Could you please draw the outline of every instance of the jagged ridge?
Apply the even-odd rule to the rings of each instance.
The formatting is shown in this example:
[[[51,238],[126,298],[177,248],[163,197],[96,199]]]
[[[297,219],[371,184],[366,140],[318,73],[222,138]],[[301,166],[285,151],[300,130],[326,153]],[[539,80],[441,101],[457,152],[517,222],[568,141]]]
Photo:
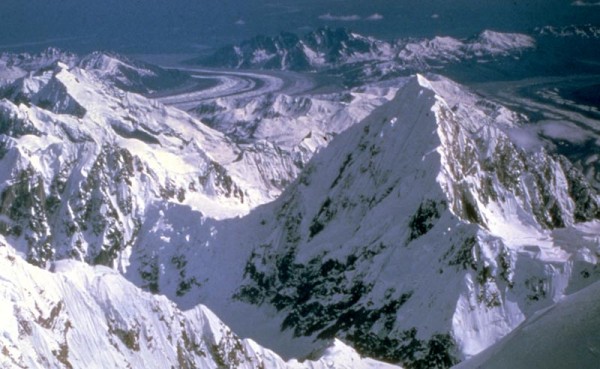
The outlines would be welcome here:
[[[1,187],[2,234],[13,239],[14,245],[32,262],[42,265],[55,258],[72,257],[94,263],[113,265],[121,252],[134,244],[147,206],[156,201],[184,203],[213,217],[227,217],[241,214],[279,194],[280,188],[276,184],[285,183],[294,172],[292,158],[277,157],[277,149],[272,145],[249,145],[241,149],[225,137],[183,112],[166,107],[137,95],[126,93],[102,82],[93,73],[57,62],[40,76],[23,77],[22,85],[35,85],[33,89],[23,90],[20,98],[15,100],[19,105],[7,100],[0,101],[0,125],[2,137],[2,165],[5,176]]]
[[[63,261],[52,265],[52,273],[25,263],[5,245],[0,245],[0,297],[0,309],[6,316],[0,325],[2,352],[0,363],[4,368],[82,368],[92,366],[118,368],[232,368],[307,369],[327,368],[333,360],[338,367],[350,369],[356,367],[390,369],[394,367],[371,360],[360,358],[354,351],[340,342],[324,353],[321,359],[301,363],[295,360],[286,362],[270,350],[264,349],[251,340],[243,340],[236,335],[205,307],[200,305],[184,312],[163,296],[147,294],[128,282],[114,270],[102,267],[92,267],[76,261]]]
[[[257,68],[304,71],[309,70],[325,70],[335,68],[344,71],[343,66],[359,63],[366,63],[361,72],[363,79],[369,74],[380,73],[390,74],[394,69],[408,72],[423,71],[440,65],[474,59],[482,60],[519,54],[536,46],[533,38],[520,34],[501,33],[487,30],[473,38],[461,40],[450,37],[436,37],[432,39],[406,39],[389,42],[357,34],[342,28],[336,29],[322,28],[300,37],[290,33],[283,33],[273,37],[261,36],[245,41],[238,45],[221,48],[209,57],[191,60],[191,63],[213,66],[236,68]]]

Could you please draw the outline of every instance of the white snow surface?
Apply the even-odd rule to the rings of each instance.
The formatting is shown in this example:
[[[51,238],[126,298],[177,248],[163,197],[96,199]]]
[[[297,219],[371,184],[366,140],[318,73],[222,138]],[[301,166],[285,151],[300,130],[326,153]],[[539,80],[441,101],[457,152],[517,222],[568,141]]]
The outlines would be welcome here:
[[[566,296],[550,307],[537,312],[500,341],[478,355],[458,365],[454,369],[484,368],[488,369],[505,368],[523,369],[536,367],[552,369],[571,368],[594,368],[598,366],[600,351],[600,336],[597,332],[600,328],[600,283],[597,282],[573,294]]]
[[[166,368],[173,367],[216,368],[315,369],[332,367],[350,369],[354,368],[391,369],[397,367],[361,357],[349,347],[337,340],[319,359],[312,361],[284,361],[274,353],[250,340],[241,340],[209,310],[201,304],[184,313],[165,297],[144,292],[126,280],[116,271],[103,267],[93,267],[77,261],[61,261],[53,264],[51,273],[26,263],[7,246],[0,245],[0,312],[4,313],[0,327],[0,343],[2,350],[0,361],[1,368]]]
[[[34,168],[43,175],[47,187],[61,164],[47,165],[49,161],[59,159],[63,162],[78,161],[91,165],[102,146],[117,147],[126,150],[144,164],[149,172],[153,188],[145,188],[145,192],[156,191],[160,186],[187,190],[191,187],[199,188],[197,193],[192,193],[182,202],[212,217],[219,218],[243,214],[256,205],[266,202],[279,194],[279,190],[270,188],[269,168],[258,169],[252,162],[252,154],[244,156],[241,149],[231,142],[222,134],[210,128],[183,112],[131,93],[126,93],[105,85],[94,75],[84,70],[59,64],[56,70],[39,77],[24,78],[22,93],[30,96],[35,101],[52,101],[57,112],[71,112],[75,104],[86,110],[84,116],[78,119],[62,114],[57,115],[34,106],[16,105],[8,101],[2,101],[2,107],[7,115],[28,121],[47,138],[47,143],[55,141],[65,157],[56,159],[54,151],[48,151],[41,148],[34,149],[23,146],[22,150],[28,154],[20,160],[42,163]],[[209,174],[211,163],[216,163],[224,168],[224,175],[230,176],[240,195],[217,199],[220,190],[210,177],[205,185],[198,182],[198,177]],[[13,139],[16,145],[28,142],[25,137]],[[82,150],[90,153],[83,155]],[[83,172],[90,171],[84,167]]]
[[[398,59],[408,67],[425,68],[431,64],[455,62],[476,58],[507,56],[513,54],[517,54],[525,50],[535,47],[535,40],[531,37],[523,34],[494,32],[490,30],[485,30],[475,38],[462,40],[446,36],[437,36],[432,39],[428,39],[405,42],[398,53]]]

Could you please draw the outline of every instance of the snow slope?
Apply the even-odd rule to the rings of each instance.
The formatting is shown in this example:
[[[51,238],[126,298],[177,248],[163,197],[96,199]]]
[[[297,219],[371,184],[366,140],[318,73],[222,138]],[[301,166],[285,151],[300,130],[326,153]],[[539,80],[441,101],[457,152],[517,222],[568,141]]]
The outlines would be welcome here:
[[[550,369],[557,368],[593,368],[598,366],[600,349],[600,337],[598,333],[600,326],[600,283],[595,283],[571,295],[566,296],[555,304],[548,308],[538,312],[528,319],[502,340],[473,358],[457,366],[456,369],[477,368],[526,368],[541,367]]]
[[[236,96],[222,97],[204,102],[191,112],[198,117],[209,126],[221,132],[242,146],[247,144],[268,143],[276,147],[281,157],[290,157],[295,167],[283,185],[279,185],[282,189],[297,176],[313,154],[326,146],[338,134],[365,118],[378,106],[390,100],[397,91],[399,80],[384,84],[371,84],[347,91],[316,95],[312,94],[304,94],[292,96],[278,93],[246,98]]]
[[[61,62],[69,67],[78,67],[86,70],[104,82],[126,91],[140,93],[150,93],[157,90],[172,88],[182,85],[189,81],[189,75],[180,71],[167,70],[153,65],[130,59],[122,55],[105,52],[94,52],[84,56],[80,56],[54,48],[49,48],[37,54],[21,53],[23,54],[0,53],[0,91],[15,88],[10,86],[1,86],[28,75],[39,75],[52,68],[57,62]]]
[[[276,147],[267,143],[241,148],[226,137],[185,113],[132,93],[128,93],[106,84],[93,73],[76,67],[71,68],[59,62],[48,68],[40,75],[26,76],[15,82],[23,89],[0,102],[1,166],[0,186],[3,196],[1,201],[2,231],[29,260],[41,264],[50,259],[67,256],[112,266],[119,254],[134,242],[144,217],[145,208],[156,201],[171,201],[183,204],[214,218],[231,217],[247,213],[250,209],[274,198],[282,189],[275,184],[287,181],[294,173],[292,159],[278,156]]]
[[[0,343],[2,350],[0,365],[4,368],[170,368],[230,368],[307,369],[330,368],[332,363],[341,368],[395,368],[390,365],[359,357],[352,349],[338,341],[317,360],[301,362],[294,360],[285,362],[272,351],[262,348],[253,341],[240,339],[202,304],[184,312],[163,296],[152,295],[135,287],[114,270],[103,267],[92,267],[84,263],[68,260],[53,263],[51,273],[26,263],[6,245],[0,245],[0,308],[3,318],[0,328]]]

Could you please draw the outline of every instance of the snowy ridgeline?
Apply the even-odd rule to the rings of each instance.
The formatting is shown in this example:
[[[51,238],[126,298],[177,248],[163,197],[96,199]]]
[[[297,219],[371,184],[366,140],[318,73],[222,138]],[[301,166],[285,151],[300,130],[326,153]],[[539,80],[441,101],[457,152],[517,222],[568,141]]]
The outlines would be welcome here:
[[[87,70],[105,82],[116,86],[121,89],[138,93],[148,93],[154,91],[178,86],[189,80],[189,75],[181,72],[168,70],[149,64],[130,59],[124,56],[112,53],[96,52],[81,57],[77,55],[54,48],[49,48],[38,54],[30,54],[26,53],[20,54],[0,53],[0,81],[19,79],[28,75],[41,75],[47,68],[51,68],[59,61],[70,67],[77,67]],[[31,80],[24,79],[19,81],[31,84]]]
[[[81,367],[101,349],[116,367],[209,367],[220,366],[263,367],[378,367],[384,364],[359,358],[359,354],[414,368],[448,367],[491,346],[539,311],[600,279],[598,262],[600,223],[599,196],[574,165],[540,147],[519,146],[514,139],[528,119],[437,75],[419,75],[349,93],[352,101],[277,97],[250,107],[219,102],[224,112],[215,115],[214,130],[187,113],[123,90],[108,76],[121,61],[83,66],[61,58],[32,73],[18,74],[27,62],[4,59],[9,82],[3,83],[0,107],[0,231],[2,242],[2,310],[15,319],[3,326],[3,354],[7,366]],[[246,124],[264,116],[280,125],[272,130],[259,122],[258,135],[236,136],[225,124],[228,110]],[[258,343],[285,357],[320,357],[315,363],[287,363]],[[337,116],[344,116],[322,131],[309,118]],[[236,333],[259,342],[240,340],[207,309],[214,311]],[[81,263],[107,265],[121,273]],[[300,127],[313,133],[307,137],[294,131]],[[54,274],[22,261],[54,269]],[[301,161],[292,153],[304,149]]]
[[[273,352],[263,348],[251,340],[239,338],[208,309],[200,305],[184,312],[163,296],[153,295],[142,291],[113,270],[105,267],[93,267],[80,262],[67,260],[53,263],[50,272],[26,263],[6,245],[0,245],[0,311],[4,317],[0,323],[2,352],[0,362],[2,368],[171,368],[254,368],[309,369],[330,368],[333,362],[336,368],[362,368],[385,369],[393,366],[360,357],[354,350],[337,340],[318,360],[300,362],[293,360],[286,362]]]
[[[198,306],[183,313],[165,298],[156,298],[131,284],[118,274],[106,268],[92,268],[81,262],[50,262],[57,259],[72,258],[126,269],[132,244],[138,240],[140,227],[146,220],[146,213],[173,202],[201,212],[193,216],[200,222],[204,215],[214,219],[242,214],[280,193],[277,177],[270,175],[280,170],[290,182],[298,169],[289,169],[281,151],[266,143],[241,147],[187,114],[117,88],[136,75],[148,75],[148,70],[137,69],[125,78],[121,72],[122,60],[103,54],[93,54],[82,59],[52,49],[39,56],[2,57],[8,68],[3,70],[1,132],[2,198],[1,237],[10,247],[3,245],[3,292],[6,297],[1,307],[13,318],[3,328],[3,367],[152,367],[329,368],[333,364],[343,367],[387,368],[392,366],[361,357],[353,350],[338,340],[314,355],[315,361],[287,362],[253,342],[239,339],[206,308]],[[251,182],[268,175],[258,193],[238,185],[236,181]],[[311,139],[302,139],[308,143],[306,155],[310,156],[322,143],[310,144]],[[24,263],[22,259],[52,269],[53,274]],[[277,154],[270,162],[268,149]],[[233,166],[241,171],[231,175]]]
[[[291,70],[323,70],[350,64],[370,62],[386,62],[381,67],[393,68],[413,71],[422,70],[446,63],[455,63],[473,59],[483,61],[498,57],[516,56],[535,47],[535,40],[531,37],[523,34],[503,33],[487,30],[474,37],[467,39],[458,39],[451,37],[437,37],[430,39],[405,39],[388,42],[365,36],[342,29],[322,28],[300,37],[290,33],[283,33],[275,37],[259,36],[237,45],[222,48],[209,57],[193,60],[193,63],[222,67],[241,68],[257,68]]]

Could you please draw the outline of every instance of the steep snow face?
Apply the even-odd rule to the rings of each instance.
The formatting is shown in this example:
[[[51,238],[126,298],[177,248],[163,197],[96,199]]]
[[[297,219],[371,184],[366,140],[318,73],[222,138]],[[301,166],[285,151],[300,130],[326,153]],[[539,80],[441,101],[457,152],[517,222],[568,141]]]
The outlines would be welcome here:
[[[215,231],[207,228],[213,223],[235,224],[237,220],[217,220],[241,215],[278,195],[285,179],[293,178],[294,172],[280,148],[265,141],[239,145],[185,113],[117,88],[111,78],[120,75],[123,65],[100,54],[80,67],[57,62],[10,83],[16,87],[0,103],[0,238],[17,251],[7,251],[5,273],[7,305],[0,308],[20,323],[6,325],[3,346],[7,347],[3,359],[7,366],[78,367],[89,365],[120,367],[154,367],[325,368],[334,365],[345,368],[388,368],[392,366],[362,357],[339,340],[313,357],[315,361],[285,361],[252,341],[241,341],[208,310],[195,302],[183,313],[165,299],[145,294],[108,269],[89,267],[77,261],[53,261],[59,259],[75,259],[114,267],[151,292],[158,292],[158,274],[163,284],[176,283],[177,295],[182,295],[205,282],[182,271],[188,261],[174,255],[180,245],[200,245],[194,231],[205,237],[212,237]],[[23,262],[20,258],[53,269],[50,273]],[[228,263],[212,265],[214,276],[223,271]],[[169,258],[168,264],[151,263],[158,256]],[[167,252],[152,248],[170,244]],[[279,102],[276,109],[285,111],[284,102]],[[235,240],[235,226],[228,233]],[[45,295],[37,300],[42,288]]]
[[[451,81],[435,76],[407,78],[395,98],[343,133],[315,156],[300,176],[275,203],[260,207],[243,219],[204,223],[198,227],[176,208],[165,209],[161,223],[145,229],[144,250],[137,249],[128,277],[140,284],[149,283],[185,307],[200,301],[219,311],[226,322],[244,335],[253,330],[241,315],[255,305],[252,322],[265,321],[265,326],[284,329],[278,337],[270,330],[254,332],[256,339],[287,355],[303,355],[322,340],[338,337],[350,342],[360,353],[413,367],[447,367],[490,346],[539,309],[599,278],[597,270],[599,197],[576,169],[563,159],[543,152],[527,153],[511,141],[509,133],[525,118],[471,93]],[[152,233],[163,233],[170,241],[156,240]],[[195,240],[194,247],[187,246],[182,236]],[[223,276],[220,265],[227,265],[231,272]],[[186,231],[175,231],[174,224],[180,224]]]
[[[567,296],[548,308],[538,312],[522,324],[506,337],[480,354],[456,367],[456,369],[479,368],[512,368],[516,369],[538,367],[557,369],[570,367],[575,368],[591,368],[597,366],[600,347],[600,340],[598,333],[600,326],[600,282],[594,284],[574,294]]]
[[[443,78],[426,80],[420,76],[423,85],[428,87],[440,97],[432,108],[439,122],[437,131],[442,144],[438,149],[443,167],[438,180],[444,189],[453,213],[468,221],[480,224],[494,234],[502,235],[508,227],[517,236],[518,232],[514,225],[521,224],[527,226],[523,234],[529,237],[538,229],[562,227],[571,225],[575,222],[594,219],[600,215],[597,196],[592,188],[583,181],[579,190],[574,183],[579,183],[578,174],[564,158],[558,157],[554,159],[543,150],[526,154],[510,141],[509,134],[524,118],[496,104],[482,100],[468,93],[457,93],[460,87]]]
[[[19,85],[32,87],[21,90],[17,104],[8,100],[0,101],[1,167],[1,231],[29,260],[40,265],[52,258],[70,257],[113,266],[120,253],[134,242],[143,221],[146,207],[156,201],[173,202],[189,206],[207,216],[221,218],[245,214],[252,208],[272,199],[280,193],[280,188],[272,184],[290,176],[287,162],[276,156],[277,151],[272,145],[252,146],[243,149],[230,142],[226,137],[183,112],[103,84],[91,72],[59,63],[41,76],[24,77]]]
[[[167,296],[185,310],[204,303],[237,332],[288,357],[304,357],[333,341],[327,355],[346,355],[348,367],[357,366],[358,353],[402,364],[407,368],[448,367],[487,348],[536,311],[600,278],[598,270],[599,197],[578,170],[563,158],[540,150],[525,151],[511,140],[525,118],[469,92],[442,76],[414,76],[385,87],[378,109],[351,115],[352,102],[367,98],[368,90],[352,90],[349,104],[284,96],[250,100],[248,106],[223,104],[233,117],[266,119],[265,123],[247,121],[248,141],[241,145],[183,112],[105,84],[95,72],[57,63],[14,82],[18,91],[0,102],[0,233],[18,254],[32,263],[47,266],[51,260],[69,258],[116,267],[135,285]],[[63,325],[54,335],[45,356],[63,357],[65,337],[73,330]],[[322,124],[298,121],[307,134],[287,133],[289,117],[323,117]],[[303,165],[299,178],[273,203],[257,206],[276,198]],[[68,263],[57,263],[58,276],[68,272]],[[337,338],[354,346],[358,352],[349,351]],[[340,120],[330,119],[337,108],[342,113]],[[98,70],[117,70],[101,62]],[[350,126],[324,147],[328,138]],[[306,159],[321,148],[317,155],[305,166]],[[361,113],[367,117],[355,125]]]
[[[245,354],[242,342],[230,332],[219,332],[219,321],[202,306],[184,314],[164,297],[156,297],[143,292],[126,281],[112,270],[104,268],[93,268],[79,262],[67,261],[56,264],[54,274],[24,263],[19,257],[2,246],[0,260],[2,267],[2,282],[0,286],[2,297],[1,309],[6,315],[2,325],[3,364],[7,367],[53,368],[94,366],[122,368],[129,367],[163,367],[192,365],[196,367],[209,368],[217,367],[217,359],[229,357],[229,351],[236,358]],[[236,343],[240,344],[238,350],[234,349]],[[213,327],[218,329],[213,333]]]
[[[354,368],[393,369],[393,366],[360,357],[351,349],[338,341],[317,360],[301,362],[295,361],[285,362],[272,351],[262,348],[253,341],[240,339],[209,310],[201,305],[184,312],[163,296],[156,296],[142,291],[127,281],[115,271],[102,267],[92,267],[76,261],[61,261],[52,265],[52,273],[26,263],[9,248],[1,245],[0,253],[0,309],[4,317],[0,327],[0,343],[3,347],[0,364],[4,368],[82,368],[87,367],[138,368],[263,368],[267,369],[302,368],[310,369],[330,368],[332,363],[341,368]]]

